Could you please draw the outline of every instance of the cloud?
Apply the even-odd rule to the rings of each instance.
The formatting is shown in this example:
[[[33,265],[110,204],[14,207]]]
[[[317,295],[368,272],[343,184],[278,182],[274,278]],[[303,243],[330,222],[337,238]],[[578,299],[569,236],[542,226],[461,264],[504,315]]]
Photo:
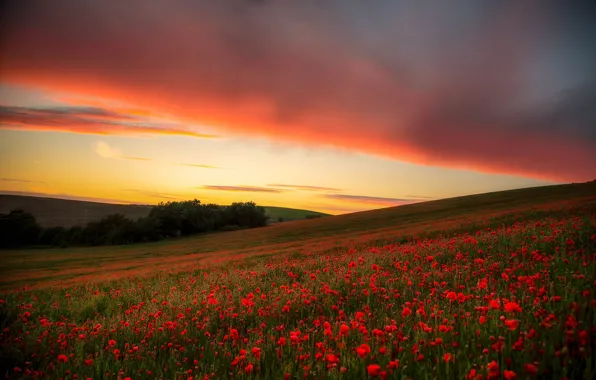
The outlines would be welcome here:
[[[411,199],[415,199],[430,200],[434,200],[437,198],[435,197],[424,196],[414,195],[405,195],[406,198]]]
[[[117,158],[121,157],[121,154],[119,150],[114,149],[108,145],[108,144],[102,141],[99,141],[95,143],[95,152],[100,156],[104,158]]]
[[[297,190],[312,191],[340,191],[342,190],[337,188],[323,187],[316,186],[302,185],[298,185],[278,184],[269,184],[266,186],[285,188]]]
[[[417,2],[331,0],[323,2],[173,1],[165,3],[134,0],[122,2],[21,0],[7,7],[0,47],[4,55],[0,64],[3,81],[74,95],[102,97],[129,104],[194,125],[207,125],[236,134],[318,146],[333,146],[421,164],[512,174],[561,181],[591,180],[596,166],[594,124],[594,79],[596,75],[596,51],[593,47],[596,7],[591,3],[461,1],[456,4]],[[192,133],[196,129],[139,127],[136,131],[124,120],[106,126],[107,115],[85,115],[93,123],[17,123],[17,127],[70,131],[82,133]]]
[[[239,186],[226,186],[210,185],[206,185],[199,188],[209,190],[223,191],[238,192],[251,192],[274,193],[281,193],[285,191],[285,190],[271,188],[254,186],[247,186],[243,185]]]
[[[158,135],[162,134],[190,136],[200,138],[213,138],[218,136],[207,134],[202,134],[188,129],[176,124],[166,125],[160,122],[152,121],[137,115],[140,111],[128,110],[137,114],[127,114],[98,107],[80,106],[65,106],[42,108],[6,106],[0,105],[0,129],[46,131],[55,131],[102,135],[122,135],[141,136]]]
[[[375,196],[350,195],[348,194],[325,194],[320,196],[329,199],[344,201],[363,203],[369,204],[388,205],[400,205],[418,202],[420,201],[419,199],[401,198],[373,197]]]
[[[133,192],[139,194],[140,194],[154,198],[166,199],[171,200],[176,200],[180,198],[172,194],[143,190],[133,189],[121,189],[122,191]]]
[[[151,158],[138,157],[126,156],[121,153],[120,150],[114,148],[102,141],[97,141],[94,146],[95,152],[101,157],[109,159],[123,159],[141,161],[151,161]]]
[[[61,193],[30,192],[26,191],[18,191],[0,190],[0,194],[7,195],[26,196],[37,197],[52,198],[82,201],[102,203],[119,204],[137,204],[135,202],[114,199],[79,196]]]
[[[198,164],[180,163],[174,165],[182,166],[199,168],[210,169],[219,169],[218,167],[210,165]]]
[[[9,182],[28,183],[43,183],[45,182],[38,181],[28,180],[12,178],[0,178],[0,181],[3,182]]]

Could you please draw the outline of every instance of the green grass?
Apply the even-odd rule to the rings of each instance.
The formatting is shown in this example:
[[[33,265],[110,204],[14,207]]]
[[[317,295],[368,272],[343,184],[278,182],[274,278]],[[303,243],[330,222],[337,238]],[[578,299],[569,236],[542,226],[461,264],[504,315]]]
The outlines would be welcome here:
[[[280,217],[284,219],[284,221],[289,221],[293,220],[306,219],[306,217],[311,215],[324,216],[330,216],[327,214],[320,212],[299,209],[285,208],[283,207],[265,206],[266,213],[270,218],[271,221],[276,222]]]

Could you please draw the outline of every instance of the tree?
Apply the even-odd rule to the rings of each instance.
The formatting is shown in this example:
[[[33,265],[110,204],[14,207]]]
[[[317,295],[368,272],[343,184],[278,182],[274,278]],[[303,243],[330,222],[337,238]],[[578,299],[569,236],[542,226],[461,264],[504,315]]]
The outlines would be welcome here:
[[[266,214],[264,207],[257,206],[254,202],[236,202],[226,208],[227,224],[232,225],[236,225],[243,228],[252,228],[266,226],[269,218]]]
[[[68,231],[65,227],[60,226],[56,227],[52,227],[44,229],[39,238],[39,244],[45,245],[56,246],[63,246],[65,242],[67,235]]]
[[[21,209],[13,210],[8,214],[0,214],[0,248],[14,248],[24,246],[37,244],[42,230],[35,218],[32,214],[26,212]]]

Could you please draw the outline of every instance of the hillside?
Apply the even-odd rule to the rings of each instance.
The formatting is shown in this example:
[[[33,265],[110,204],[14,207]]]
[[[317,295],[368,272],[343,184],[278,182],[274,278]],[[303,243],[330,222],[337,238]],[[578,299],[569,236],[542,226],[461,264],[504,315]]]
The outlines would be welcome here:
[[[96,281],[161,271],[174,272],[195,266],[244,258],[288,253],[299,255],[306,252],[316,252],[403,241],[409,237],[440,231],[465,230],[477,225],[515,223],[517,214],[524,213],[525,217],[555,215],[561,207],[596,207],[596,181],[588,183],[538,187],[453,198],[311,220],[304,220],[291,223],[281,223],[264,228],[203,235],[188,238],[127,246],[34,250],[4,251],[0,263],[0,289],[17,284],[37,286],[49,284],[66,284],[78,281]]]
[[[83,225],[91,221],[95,221],[111,214],[122,214],[127,217],[134,220],[138,218],[147,216],[151,209],[151,205],[127,205],[52,198],[16,195],[0,194],[0,213],[7,213],[14,209],[20,208],[33,214],[43,227]],[[280,217],[285,221],[304,219],[309,215],[317,215],[326,216],[327,214],[312,211],[280,207],[271,207],[265,206],[266,212],[272,223],[276,223]]]

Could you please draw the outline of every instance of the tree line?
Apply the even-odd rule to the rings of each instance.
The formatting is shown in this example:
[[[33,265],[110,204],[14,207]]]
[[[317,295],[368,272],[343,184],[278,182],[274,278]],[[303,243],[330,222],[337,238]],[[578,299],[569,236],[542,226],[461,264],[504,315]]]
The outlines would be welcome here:
[[[121,214],[108,215],[100,220],[87,223],[85,226],[59,227],[42,228],[32,214],[21,209],[11,211],[7,214],[0,214],[0,248],[14,248],[38,245],[59,247],[127,244],[156,241],[172,237],[187,236],[204,232],[242,229],[266,226],[268,218],[263,207],[258,206],[253,202],[238,202],[225,207],[215,204],[204,204],[196,200],[161,203],[153,207],[148,216],[133,220]]]

